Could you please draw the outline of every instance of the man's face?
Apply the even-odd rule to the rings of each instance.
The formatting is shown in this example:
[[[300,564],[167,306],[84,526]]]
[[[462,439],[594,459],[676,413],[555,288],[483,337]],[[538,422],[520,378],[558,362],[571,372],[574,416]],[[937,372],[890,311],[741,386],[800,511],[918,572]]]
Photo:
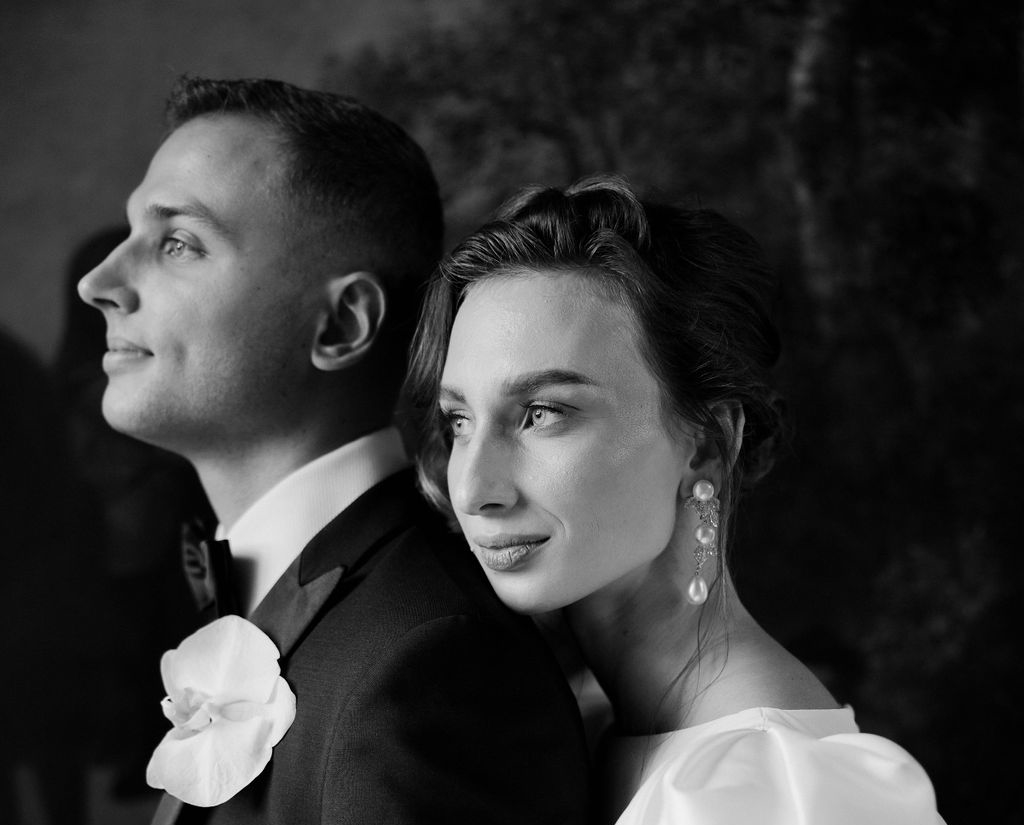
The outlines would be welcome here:
[[[103,413],[113,428],[196,459],[211,448],[232,450],[288,432],[314,370],[309,357],[319,296],[289,241],[288,205],[282,182],[285,165],[277,136],[270,126],[246,116],[216,115],[191,120],[171,134],[154,156],[144,179],[127,201],[131,236],[78,284],[82,299],[102,310],[106,319],[108,350],[102,362],[109,381],[103,400]]]

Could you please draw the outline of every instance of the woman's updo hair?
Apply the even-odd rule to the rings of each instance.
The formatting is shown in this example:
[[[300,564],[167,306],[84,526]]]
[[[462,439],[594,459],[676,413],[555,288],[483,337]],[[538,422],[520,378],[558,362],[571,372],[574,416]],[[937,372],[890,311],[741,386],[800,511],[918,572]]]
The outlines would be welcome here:
[[[451,329],[458,309],[472,285],[491,278],[543,271],[549,273],[570,272],[589,279],[602,294],[627,306],[636,321],[639,350],[664,392],[666,410],[710,436],[726,469],[725,489],[717,491],[730,517],[738,490],[765,475],[775,458],[773,448],[783,424],[778,397],[770,383],[770,370],[779,357],[780,342],[771,314],[778,283],[759,245],[749,234],[712,210],[683,208],[643,201],[619,177],[589,177],[567,188],[528,188],[504,205],[493,220],[462,241],[440,264],[430,282],[415,339],[407,389],[422,426],[418,464],[422,489],[435,505],[451,516],[446,477],[451,437],[439,413],[438,395]],[[730,461],[735,441],[728,412],[741,404],[745,417],[742,447],[734,463]]]

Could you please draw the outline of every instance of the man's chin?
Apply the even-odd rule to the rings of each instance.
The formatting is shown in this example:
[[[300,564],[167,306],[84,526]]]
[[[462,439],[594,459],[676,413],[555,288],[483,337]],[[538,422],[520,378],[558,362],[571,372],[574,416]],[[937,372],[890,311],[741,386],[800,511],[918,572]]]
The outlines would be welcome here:
[[[105,420],[112,429],[121,434],[152,445],[166,448],[168,424],[166,417],[147,407],[131,401],[123,397],[108,385],[102,401],[102,413]]]

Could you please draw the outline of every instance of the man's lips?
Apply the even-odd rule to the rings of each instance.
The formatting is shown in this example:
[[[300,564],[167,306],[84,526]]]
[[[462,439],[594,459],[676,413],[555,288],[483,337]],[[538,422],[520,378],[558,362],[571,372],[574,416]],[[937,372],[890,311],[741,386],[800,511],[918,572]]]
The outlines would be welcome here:
[[[153,355],[151,351],[130,340],[118,337],[107,337],[107,351],[103,357],[103,365],[104,371],[110,374],[132,368],[140,364]]]
[[[107,347],[108,353],[125,354],[152,355],[151,351],[127,339],[119,337],[108,337],[107,342]]]

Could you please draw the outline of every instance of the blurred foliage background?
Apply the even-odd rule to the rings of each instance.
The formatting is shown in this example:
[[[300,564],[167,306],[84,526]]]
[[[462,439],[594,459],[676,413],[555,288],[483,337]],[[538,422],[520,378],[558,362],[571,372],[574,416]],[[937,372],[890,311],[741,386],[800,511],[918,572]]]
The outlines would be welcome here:
[[[840,699],[854,705],[863,729],[892,737],[917,756],[931,775],[947,822],[1023,821],[1012,751],[1021,732],[1021,674],[1014,628],[1019,625],[1021,568],[1017,528],[1022,466],[1024,315],[1021,275],[1024,207],[1024,18],[1020,2],[836,0],[522,0],[422,26],[393,45],[326,57],[322,87],[355,95],[404,123],[425,146],[443,182],[451,241],[476,227],[507,195],[526,183],[565,184],[589,172],[617,172],[649,195],[720,210],[758,236],[783,278],[782,323],[787,349],[779,374],[795,420],[795,435],[773,474],[746,500],[735,560],[741,594],[765,625],[821,673]]]

